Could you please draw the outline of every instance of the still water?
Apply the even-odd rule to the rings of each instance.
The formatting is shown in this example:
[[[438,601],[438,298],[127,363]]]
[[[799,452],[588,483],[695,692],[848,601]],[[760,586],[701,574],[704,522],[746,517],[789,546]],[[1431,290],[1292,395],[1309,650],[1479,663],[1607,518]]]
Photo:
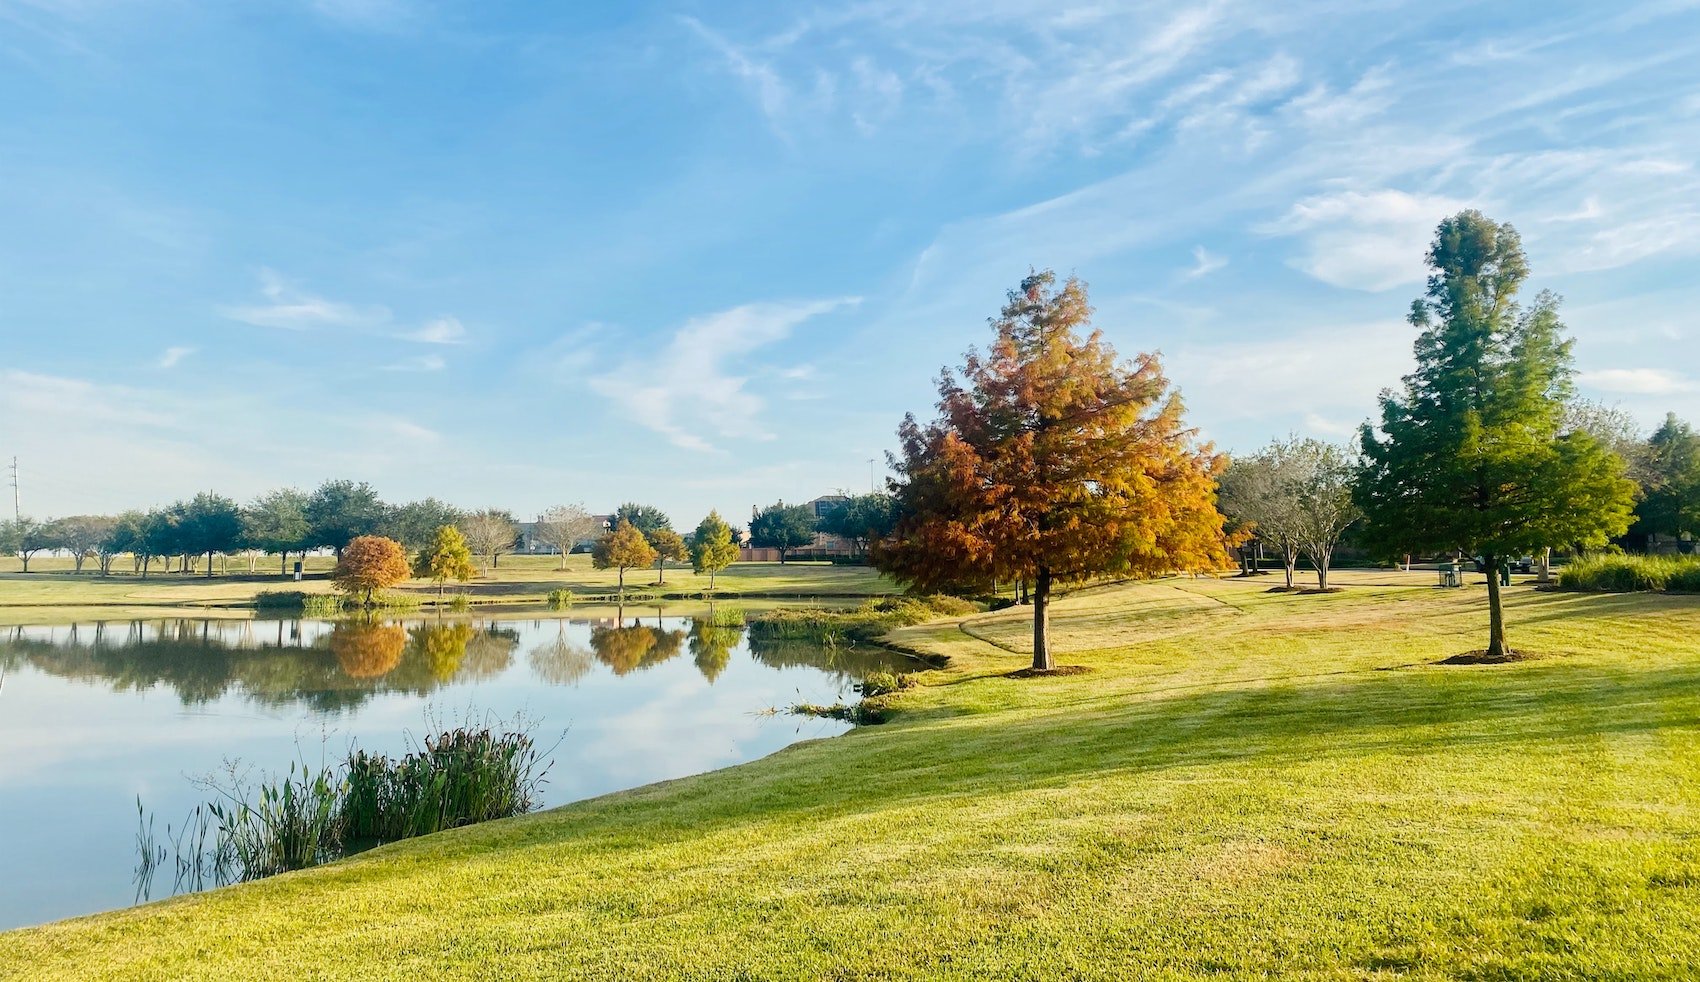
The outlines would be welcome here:
[[[827,649],[793,642],[753,644],[743,631],[656,612],[635,618],[628,607],[621,617],[591,620],[539,615],[485,619],[414,617],[358,623],[305,619],[203,619],[129,620],[0,629],[0,930],[136,903],[137,799],[163,824],[178,824],[209,794],[193,783],[234,762],[257,773],[282,773],[293,760],[318,765],[340,760],[351,744],[392,756],[409,750],[430,730],[466,721],[529,719],[540,748],[554,747],[541,802],[545,807],[758,758],[800,739],[834,735],[848,728],[842,722],[760,714],[766,708],[852,698],[850,686],[869,671],[911,668],[886,651]],[[171,892],[154,884],[153,898]]]

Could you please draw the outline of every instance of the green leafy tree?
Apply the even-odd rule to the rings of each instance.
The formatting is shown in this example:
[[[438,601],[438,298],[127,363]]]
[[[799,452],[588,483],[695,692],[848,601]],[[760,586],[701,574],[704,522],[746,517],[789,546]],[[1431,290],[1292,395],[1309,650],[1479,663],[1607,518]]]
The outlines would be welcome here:
[[[81,515],[64,518],[51,523],[50,536],[54,548],[63,549],[71,555],[75,572],[81,573],[88,559],[99,555],[100,548],[107,538],[115,520],[106,516]]]
[[[102,548],[103,555],[115,556],[127,553],[132,556],[134,571],[140,572],[142,561],[145,556],[145,540],[146,514],[138,510],[128,510],[116,516],[112,530]]]
[[[790,551],[813,543],[817,529],[817,520],[812,510],[806,505],[785,505],[781,502],[763,509],[752,519],[750,527],[751,545],[760,548],[773,548],[779,551],[781,564],[786,562]]]
[[[627,521],[647,537],[653,532],[662,529],[672,530],[671,522],[668,516],[658,508],[650,505],[628,502],[620,505],[615,514],[615,522]]]
[[[333,548],[339,561],[344,548],[357,536],[378,534],[387,516],[387,508],[369,484],[347,480],[332,480],[324,483],[310,495],[305,510],[311,531],[308,540],[310,547]]]
[[[684,539],[670,528],[659,528],[646,534],[645,538],[656,554],[655,564],[658,575],[657,585],[664,584],[665,566],[666,561],[683,561],[689,556]]]
[[[241,509],[231,498],[203,491],[183,506],[181,529],[182,538],[181,547],[187,552],[205,555],[207,559],[206,576],[213,576],[213,557],[215,553],[228,553],[235,550],[241,542],[243,527]]]
[[[402,543],[407,549],[417,551],[429,547],[435,540],[441,527],[445,525],[457,525],[463,515],[460,509],[432,497],[388,508],[382,527],[384,534]]]
[[[1624,461],[1584,431],[1564,428],[1565,407],[1571,396],[1571,346],[1558,315],[1558,297],[1543,291],[1526,310],[1515,299],[1529,272],[1519,236],[1509,224],[1498,224],[1476,211],[1465,211],[1442,222],[1426,260],[1433,271],[1425,295],[1414,302],[1409,320],[1420,332],[1415,346],[1416,366],[1399,393],[1383,393],[1379,429],[1366,424],[1362,430],[1363,459],[1357,475],[1356,498],[1368,518],[1367,538],[1389,555],[1458,550],[1483,557],[1488,570],[1489,658],[1508,658],[1498,568],[1510,557],[1558,543],[1600,544],[1628,528],[1635,485],[1624,476]]]
[[[248,547],[280,556],[280,575],[288,575],[289,554],[293,551],[303,551],[307,548],[312,531],[307,514],[308,496],[298,489],[284,488],[268,492],[255,499],[242,512],[242,540]]]
[[[165,561],[165,572],[170,573],[170,557],[177,554],[181,537],[180,530],[182,516],[176,508],[152,509],[145,516],[140,543],[143,552],[143,558],[141,567],[143,578],[147,576],[152,558],[159,558]]]
[[[430,545],[419,553],[412,572],[416,578],[432,580],[438,584],[440,601],[444,594],[444,586],[447,580],[452,579],[465,583],[478,574],[470,548],[460,530],[450,523],[438,527]]]
[[[1648,479],[1644,497],[1637,507],[1635,532],[1648,536],[1660,534],[1678,537],[1700,534],[1700,437],[1689,424],[1671,413],[1647,441]]]
[[[874,562],[914,588],[933,591],[968,583],[1019,579],[1033,583],[1033,668],[1054,669],[1048,642],[1048,605],[1053,585],[1107,575],[1146,576],[1226,566],[1222,518],[1215,506],[1216,478],[1222,462],[1208,445],[1200,445],[1154,354],[1123,362],[1094,328],[1085,284],[1071,278],[1058,288],[1054,274],[1046,270],[1026,276],[993,322],[995,338],[985,355],[970,350],[960,371],[940,375],[937,421],[923,427],[910,415],[900,427],[901,457],[894,462],[898,520],[894,534],[871,551]]]
[[[895,528],[896,517],[895,502],[890,494],[877,492],[851,497],[848,501],[822,518],[820,522],[820,530],[851,541],[859,553],[865,553],[871,543],[889,536]]]
[[[710,590],[715,589],[715,576],[736,561],[739,555],[739,549],[734,539],[732,529],[714,510],[699,523],[694,533],[691,550],[693,569],[698,575],[706,573],[710,576]]]
[[[599,569],[617,568],[619,591],[623,596],[625,574],[627,569],[648,567],[656,561],[656,553],[640,531],[627,520],[620,519],[615,529],[599,540],[592,552],[593,565]]]

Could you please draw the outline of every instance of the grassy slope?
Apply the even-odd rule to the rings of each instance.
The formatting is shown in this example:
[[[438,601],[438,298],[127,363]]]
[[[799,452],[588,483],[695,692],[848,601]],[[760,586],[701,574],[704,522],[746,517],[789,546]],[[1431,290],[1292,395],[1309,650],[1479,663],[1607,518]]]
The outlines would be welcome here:
[[[248,575],[245,564],[231,564],[232,575],[211,577],[152,574],[145,579],[126,572],[109,577],[98,577],[91,562],[82,576],[71,573],[69,560],[37,558],[29,575],[19,573],[15,557],[0,558],[0,619],[11,609],[71,606],[224,605],[249,602],[261,590],[329,591],[333,587],[325,576],[333,564],[327,557],[312,557],[307,568],[312,577],[299,584],[275,575],[275,564],[262,564],[258,575]],[[718,594],[759,594],[801,596],[856,596],[895,592],[893,583],[869,568],[810,563],[739,563],[718,575],[716,586]],[[574,555],[565,572],[559,570],[559,557],[505,557],[496,569],[467,584],[449,584],[450,592],[468,592],[475,600],[498,602],[537,602],[553,589],[564,588],[590,595],[613,593],[618,576],[614,571],[594,570],[587,555]],[[687,567],[667,569],[665,584],[656,588],[654,569],[627,571],[627,591],[699,593],[708,589],[708,576],[697,576]],[[436,585],[417,580],[406,587],[434,594]]]
[[[1343,574],[1344,594],[1289,598],[1238,582],[1182,581],[1095,590],[1061,602],[1054,621],[1065,662],[1092,666],[1091,674],[1021,681],[999,677],[1022,660],[949,625],[906,629],[903,641],[954,655],[953,667],[904,695],[899,722],[792,749],[751,765],[391,847],[345,863],[231,890],[9,935],[0,942],[0,974],[34,978],[581,977],[605,978],[1210,977],[1557,979],[1691,978],[1700,931],[1700,678],[1692,640],[1700,630],[1700,600],[1672,597],[1510,593],[1513,642],[1548,657],[1505,667],[1433,667],[1436,658],[1480,645],[1482,592],[1373,585],[1377,576]],[[1019,648],[1018,620],[1000,611],[964,626]]]

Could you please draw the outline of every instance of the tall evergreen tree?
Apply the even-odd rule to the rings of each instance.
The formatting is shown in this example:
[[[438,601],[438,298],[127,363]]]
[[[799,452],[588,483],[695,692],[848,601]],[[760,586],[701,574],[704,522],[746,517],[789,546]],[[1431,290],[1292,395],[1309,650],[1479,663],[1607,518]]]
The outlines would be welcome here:
[[[1627,529],[1634,491],[1621,459],[1585,431],[1565,427],[1565,406],[1571,395],[1571,343],[1558,316],[1558,297],[1543,291],[1526,310],[1515,301],[1529,271],[1517,231],[1469,210],[1443,221],[1426,258],[1432,271],[1425,295],[1413,303],[1409,321],[1418,331],[1415,370],[1404,379],[1403,392],[1382,394],[1380,427],[1365,424],[1361,433],[1363,456],[1354,493],[1368,520],[1367,536],[1389,554],[1458,550],[1483,557],[1488,570],[1489,658],[1508,658],[1498,568],[1510,557],[1560,543],[1599,544]]]
[[[1649,476],[1645,496],[1637,508],[1636,531],[1648,535],[1659,534],[1678,536],[1700,534],[1700,437],[1689,424],[1671,413],[1646,442]]]

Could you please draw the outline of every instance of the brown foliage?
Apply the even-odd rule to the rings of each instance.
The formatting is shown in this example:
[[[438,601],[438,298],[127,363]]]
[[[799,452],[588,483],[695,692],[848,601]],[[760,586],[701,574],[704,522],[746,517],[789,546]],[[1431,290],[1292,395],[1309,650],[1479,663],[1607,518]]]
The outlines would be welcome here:
[[[969,350],[959,376],[946,370],[939,380],[938,418],[926,426],[907,416],[899,430],[902,456],[894,461],[899,517],[895,534],[873,551],[876,563],[919,590],[936,591],[999,580],[1027,579],[1048,593],[1049,584],[1105,575],[1145,576],[1226,566],[1222,519],[1215,505],[1216,477],[1224,463],[1183,421],[1183,407],[1153,354],[1122,363],[1096,329],[1083,339],[1075,331],[1090,324],[1085,285],[1072,278],[1057,290],[1053,273],[1028,275],[995,322],[996,338],[987,353]],[[1036,629],[1036,664],[1044,630]],[[1042,600],[1034,614],[1042,622]]]
[[[339,588],[352,594],[362,595],[365,602],[369,604],[375,591],[388,588],[406,580],[412,573],[401,543],[382,536],[366,535],[354,538],[344,550],[333,573],[333,580]]]
[[[353,624],[339,624],[333,630],[329,640],[329,647],[344,672],[352,678],[363,679],[380,677],[392,671],[400,661],[407,639],[405,630],[397,625]]]

